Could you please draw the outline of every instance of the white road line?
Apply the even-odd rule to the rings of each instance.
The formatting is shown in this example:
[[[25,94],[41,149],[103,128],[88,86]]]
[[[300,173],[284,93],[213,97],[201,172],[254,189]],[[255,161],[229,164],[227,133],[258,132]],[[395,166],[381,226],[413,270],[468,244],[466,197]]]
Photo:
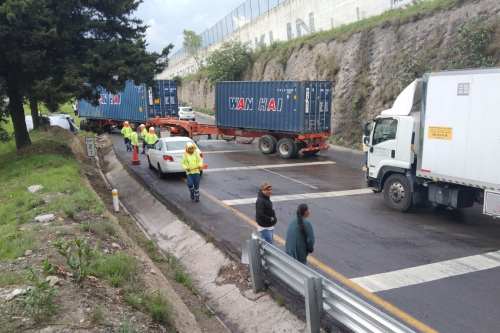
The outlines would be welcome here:
[[[204,155],[209,154],[223,154],[230,153],[247,152],[251,152],[254,150],[222,150],[218,151],[203,151],[203,153]]]
[[[289,180],[289,181],[297,183],[315,190],[318,190],[319,188],[313,185],[308,184],[304,182],[294,179],[290,177],[286,176],[274,171],[266,169],[262,169],[265,170],[265,171],[283,178]]]
[[[372,189],[368,188],[362,188],[364,189],[359,189],[340,191],[325,192],[307,193],[303,194],[283,195],[278,195],[272,196],[272,201],[275,202],[287,201],[298,200],[317,199],[326,198],[359,195],[373,193]],[[228,200],[224,200],[223,203],[230,206],[242,205],[255,203],[257,198],[253,197],[252,198],[236,199]]]
[[[379,274],[351,279],[355,282],[372,292],[379,292],[429,282],[451,277],[500,267],[500,251],[496,251],[487,253],[438,262]]]
[[[214,168],[205,170],[204,173],[235,171],[246,170],[251,170],[274,169],[280,168],[297,167],[311,166],[320,165],[332,165],[336,163],[332,161],[323,161],[321,162],[298,163],[282,164],[263,165],[249,166],[236,167],[218,168]]]

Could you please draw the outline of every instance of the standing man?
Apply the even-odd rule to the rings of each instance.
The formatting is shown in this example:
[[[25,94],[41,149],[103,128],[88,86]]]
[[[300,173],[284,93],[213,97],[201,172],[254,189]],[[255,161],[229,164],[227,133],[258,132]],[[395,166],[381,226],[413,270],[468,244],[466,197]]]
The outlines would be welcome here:
[[[145,139],[148,134],[148,132],[144,124],[141,124],[139,127],[140,134],[139,135],[139,140],[142,141],[142,154],[145,154],[146,148],[146,141]]]
[[[272,194],[272,187],[270,183],[264,182],[260,187],[256,203],[256,220],[258,224],[258,230],[262,238],[266,241],[271,244],[273,243],[273,239],[274,227],[277,222],[276,215],[270,198]]]
[[[132,149],[130,141],[130,137],[133,131],[131,127],[130,126],[128,121],[125,121],[123,124],[123,129],[122,127],[121,134],[123,135],[125,146],[126,144],[127,152],[132,151]]]
[[[194,143],[187,143],[185,149],[181,164],[183,168],[186,172],[187,178],[187,183],[190,193],[191,200],[195,202],[199,202],[200,195],[199,192],[199,184],[201,175],[201,171],[203,168],[203,160],[200,155],[196,150],[196,147]]]

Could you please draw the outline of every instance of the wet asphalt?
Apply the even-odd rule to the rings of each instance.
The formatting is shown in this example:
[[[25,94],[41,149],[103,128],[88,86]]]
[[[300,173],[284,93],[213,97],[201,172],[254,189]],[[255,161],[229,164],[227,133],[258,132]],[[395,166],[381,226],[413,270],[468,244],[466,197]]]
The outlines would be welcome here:
[[[480,207],[459,211],[436,210],[432,208],[422,208],[404,214],[390,210],[385,206],[381,195],[371,193],[352,196],[275,202],[278,221],[276,232],[282,239],[299,203],[305,202],[309,205],[316,236],[315,257],[332,268],[350,278],[354,278],[500,250],[500,222],[482,215]],[[361,169],[362,155],[335,149],[312,158],[285,161],[274,155],[262,155],[255,144],[240,144],[233,142],[201,140],[199,144],[210,169],[227,167],[334,161],[333,165],[302,165],[279,169],[208,172],[202,177],[201,188],[210,196],[203,196],[200,203],[192,204],[182,175],[171,175],[161,180],[154,171],[148,169],[144,155],[140,167],[130,167],[136,177],[149,187],[154,194],[195,229],[201,231],[237,259],[241,253],[241,246],[255,229],[219,201],[255,197],[260,183],[267,180],[273,184],[273,195],[281,195],[358,189],[366,187]],[[441,332],[461,332],[500,333],[500,267],[420,284],[379,292],[380,296],[424,323]],[[121,162],[130,164],[130,158],[118,136],[113,136],[114,148]],[[254,204],[245,204],[232,207],[253,219],[255,214]]]

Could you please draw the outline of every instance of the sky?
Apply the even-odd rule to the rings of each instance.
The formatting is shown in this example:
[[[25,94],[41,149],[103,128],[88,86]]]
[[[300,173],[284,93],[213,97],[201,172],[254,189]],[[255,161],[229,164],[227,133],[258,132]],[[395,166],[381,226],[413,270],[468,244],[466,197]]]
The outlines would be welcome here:
[[[238,6],[244,0],[144,0],[135,15],[137,17],[143,20],[149,27],[146,34],[146,38],[148,43],[148,50],[160,52],[166,46],[170,43],[175,44],[174,52],[182,47],[183,37],[182,33],[184,29],[193,30],[197,33],[200,33],[213,25]]]

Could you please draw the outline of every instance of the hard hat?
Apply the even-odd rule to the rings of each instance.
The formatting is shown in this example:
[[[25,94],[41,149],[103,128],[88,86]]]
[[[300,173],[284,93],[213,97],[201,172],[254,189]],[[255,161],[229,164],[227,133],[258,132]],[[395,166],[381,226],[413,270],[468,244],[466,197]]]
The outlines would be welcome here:
[[[149,132],[151,133],[155,133],[155,129],[153,126],[149,128]]]
[[[138,127],[143,128],[146,126],[144,124],[139,124],[141,125]]]
[[[129,122],[127,121],[125,121],[124,124],[124,126],[129,126]]]

